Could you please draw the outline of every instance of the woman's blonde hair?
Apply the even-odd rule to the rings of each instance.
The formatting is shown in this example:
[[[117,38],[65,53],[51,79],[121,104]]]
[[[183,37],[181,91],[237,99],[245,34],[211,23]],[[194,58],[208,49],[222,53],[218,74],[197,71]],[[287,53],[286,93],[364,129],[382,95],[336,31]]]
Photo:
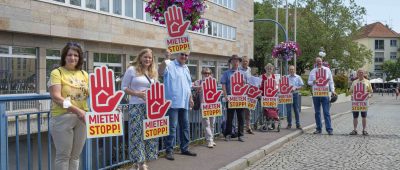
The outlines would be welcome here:
[[[274,66],[270,63],[269,63],[263,68],[266,70],[271,67],[273,70],[274,68]]]
[[[136,74],[139,76],[144,75],[146,71],[142,65],[140,61],[141,57],[143,57],[146,53],[150,53],[150,54],[152,57],[152,63],[148,68],[147,73],[148,71],[148,76],[153,79],[157,80],[158,78],[158,74],[157,70],[155,66],[156,65],[155,60],[155,58],[152,53],[152,50],[148,48],[144,48],[146,49],[143,49],[139,52],[138,57],[135,58],[132,64],[135,68]]]

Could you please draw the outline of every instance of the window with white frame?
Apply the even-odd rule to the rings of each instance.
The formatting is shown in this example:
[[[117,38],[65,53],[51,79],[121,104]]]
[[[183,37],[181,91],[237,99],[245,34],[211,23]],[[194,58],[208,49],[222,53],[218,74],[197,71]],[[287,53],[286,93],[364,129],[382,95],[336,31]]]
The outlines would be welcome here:
[[[384,48],[384,40],[375,40],[375,49],[383,50]]]
[[[86,0],[86,8],[92,9],[96,10],[96,0]]]
[[[36,89],[36,68],[37,52],[37,48],[33,47],[4,46],[0,45],[0,94],[13,94],[30,93],[34,93]]]
[[[55,1],[65,3],[65,0],[53,0]]]
[[[192,81],[193,82],[197,80],[198,78],[197,74],[198,70],[198,60],[188,60],[187,65],[188,69],[189,69]]]
[[[397,47],[397,40],[390,40],[390,46],[393,47]]]
[[[115,78],[120,77],[122,73],[122,62],[121,64],[122,58],[122,54],[117,54],[99,53],[94,53],[94,61],[93,66],[95,67],[99,67],[103,65],[107,65],[109,69],[110,69],[114,70],[114,74]]]
[[[125,16],[133,18],[133,10],[134,12],[133,7],[133,0],[125,0]]]
[[[375,52],[375,62],[383,62],[384,60],[384,52]]]
[[[70,4],[72,5],[81,6],[81,0],[70,0]]]
[[[379,71],[383,70],[382,65],[375,65],[374,71],[375,69],[375,71]]]
[[[136,18],[139,19],[143,20],[144,13],[144,9],[143,7],[144,5],[143,0],[136,0]]]
[[[100,11],[107,12],[111,11],[109,9],[109,0],[100,0]]]
[[[122,13],[122,0],[113,0],[113,13],[119,15],[123,14]]]
[[[236,4],[235,6],[236,0],[212,0],[214,1],[209,1],[214,3],[216,4],[232,10],[235,10]]]
[[[390,52],[390,59],[397,59],[397,52]]]

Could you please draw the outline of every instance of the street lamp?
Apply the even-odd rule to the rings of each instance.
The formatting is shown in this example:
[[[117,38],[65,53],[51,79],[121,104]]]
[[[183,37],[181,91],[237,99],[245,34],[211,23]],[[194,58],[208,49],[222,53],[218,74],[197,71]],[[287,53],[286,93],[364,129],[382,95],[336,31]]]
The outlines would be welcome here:
[[[325,51],[323,47],[320,48],[319,56],[323,58],[323,57],[327,56],[326,55]]]

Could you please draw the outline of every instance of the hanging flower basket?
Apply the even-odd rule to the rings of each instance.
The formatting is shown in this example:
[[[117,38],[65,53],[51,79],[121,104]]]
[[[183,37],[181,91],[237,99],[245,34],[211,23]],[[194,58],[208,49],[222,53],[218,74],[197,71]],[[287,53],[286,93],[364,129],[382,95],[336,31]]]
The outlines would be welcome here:
[[[292,41],[287,41],[289,42],[283,42],[274,47],[272,54],[273,58],[277,58],[286,61],[290,61],[294,56],[295,53],[297,56],[297,57],[301,55],[301,51],[298,44],[297,43]]]
[[[150,14],[150,16],[161,24],[165,24],[164,13],[167,9],[169,6],[176,5],[182,8],[182,12],[183,14],[184,20],[188,20],[191,21],[191,30],[198,30],[204,28],[204,21],[201,17],[204,13],[207,7],[206,2],[208,0],[148,0],[146,5],[145,12]]]

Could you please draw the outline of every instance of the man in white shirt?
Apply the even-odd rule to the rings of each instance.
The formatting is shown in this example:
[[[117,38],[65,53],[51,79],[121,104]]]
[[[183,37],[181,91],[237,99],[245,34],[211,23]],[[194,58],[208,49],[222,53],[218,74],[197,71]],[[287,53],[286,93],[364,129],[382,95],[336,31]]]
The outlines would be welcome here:
[[[333,135],[333,130],[331,126],[330,109],[330,103],[329,94],[322,89],[326,89],[330,91],[334,95],[336,95],[335,90],[334,83],[331,71],[329,68],[322,65],[322,60],[319,56],[315,60],[317,67],[312,70],[309,76],[308,83],[313,89],[313,102],[315,113],[316,126],[316,130],[314,134],[322,134],[321,111],[321,105],[323,110],[326,130],[329,135]],[[314,95],[316,94],[322,94],[320,95]]]

